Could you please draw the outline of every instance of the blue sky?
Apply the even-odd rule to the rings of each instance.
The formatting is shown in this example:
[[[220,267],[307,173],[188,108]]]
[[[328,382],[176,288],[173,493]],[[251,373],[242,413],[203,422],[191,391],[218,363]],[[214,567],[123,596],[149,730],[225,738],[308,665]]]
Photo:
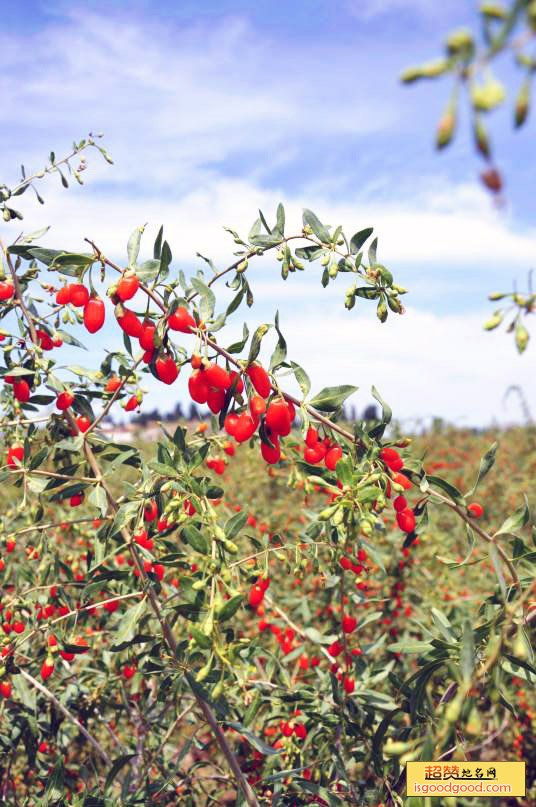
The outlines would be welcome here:
[[[84,236],[92,236],[107,254],[122,261],[129,232],[147,221],[147,254],[160,224],[164,222],[178,268],[194,270],[196,250],[213,257],[221,267],[231,258],[233,245],[220,228],[225,224],[245,232],[260,207],[269,214],[281,199],[296,230],[302,206],[312,207],[327,224],[343,223],[349,233],[373,225],[380,239],[380,258],[409,290],[406,315],[381,327],[363,304],[350,312],[343,310],[344,280],[323,292],[316,268],[283,284],[274,261],[252,268],[251,282],[260,304],[246,315],[250,326],[270,319],[278,307],[292,358],[309,368],[316,389],[326,383],[355,383],[363,390],[354,402],[359,410],[370,401],[368,390],[374,382],[402,419],[436,414],[463,423],[515,420],[517,411],[503,408],[502,395],[509,384],[520,383],[531,402],[536,394],[532,354],[519,358],[506,334],[482,334],[481,324],[490,314],[487,291],[509,289],[516,278],[522,288],[536,251],[534,117],[523,131],[511,134],[511,105],[489,119],[499,163],[507,177],[507,206],[498,212],[477,181],[479,162],[473,151],[464,113],[454,146],[438,156],[433,147],[434,128],[449,95],[448,80],[403,88],[397,78],[404,67],[440,56],[445,33],[475,20],[475,3],[451,0],[301,0],[290,3],[205,0],[200,2],[30,2],[4,8],[0,42],[5,66],[0,79],[4,113],[0,175],[7,184],[16,179],[16,166],[37,167],[52,147],[58,155],[89,130],[102,131],[116,165],[110,167],[90,155],[85,187],[61,191],[51,180],[43,189],[45,208],[23,196],[26,232],[51,224],[45,243],[80,250]],[[184,393],[184,379],[165,394],[170,409]],[[505,57],[496,70],[517,85],[518,78]],[[147,404],[167,408],[151,380]],[[113,328],[106,328],[93,349],[109,346]],[[240,313],[227,341],[243,326]],[[1,226],[2,237],[9,238],[14,229]]]

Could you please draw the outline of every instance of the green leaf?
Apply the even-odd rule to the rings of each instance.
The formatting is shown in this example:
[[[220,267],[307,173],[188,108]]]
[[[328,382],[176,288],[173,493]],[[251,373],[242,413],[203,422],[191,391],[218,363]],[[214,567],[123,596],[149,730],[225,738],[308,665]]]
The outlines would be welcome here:
[[[530,667],[531,666],[509,655],[500,659],[499,663],[502,669],[509,674],[513,676],[522,678],[534,686],[536,683],[536,672]]]
[[[64,794],[64,768],[63,759],[60,757],[56,763],[51,773],[47,774],[47,783],[45,791],[40,803],[40,807],[47,807],[52,802],[58,801]]]
[[[392,652],[412,654],[422,654],[433,650],[433,645],[424,641],[413,641],[410,640],[406,641],[400,641],[396,643],[388,645],[386,648]]]
[[[438,487],[442,490],[455,502],[462,507],[465,507],[465,502],[463,494],[453,485],[439,477],[427,475],[423,481],[427,482],[432,486]],[[422,489],[422,482],[421,484],[421,491]]]
[[[489,545],[489,553],[497,578],[502,595],[505,600],[506,598],[507,590],[506,585],[502,571],[501,565],[498,552],[496,547],[493,543]]]
[[[362,230],[358,232],[351,238],[350,245],[350,254],[354,255],[358,253],[360,249],[373,232],[373,228],[369,227]]]
[[[136,626],[146,608],[146,599],[144,598],[138,603],[127,610],[122,616],[114,633],[114,645],[122,644],[126,642],[130,642],[134,638]]]
[[[194,626],[190,626],[189,629],[190,632],[198,646],[204,649],[210,649],[212,646],[212,639],[204,633],[199,629]]]
[[[206,284],[203,280],[198,277],[191,277],[191,284],[200,297],[200,311],[202,319],[206,320],[211,318],[213,316],[216,300],[215,294]]]
[[[159,230],[156,238],[154,244],[153,251],[153,255],[154,259],[160,260],[161,254],[162,243],[163,233],[163,224]]]
[[[460,668],[463,680],[468,685],[472,678],[475,662],[475,647],[473,630],[470,620],[465,619],[460,650]]]
[[[261,739],[257,737],[240,723],[235,721],[231,722],[227,721],[227,725],[235,729],[241,735],[246,738],[251,745],[259,752],[266,756],[272,756],[277,755],[281,752],[264,743]]]
[[[320,221],[316,215],[309,209],[305,208],[303,211],[303,224],[309,226],[317,238],[324,243],[329,244],[331,239],[329,231]]]
[[[285,221],[285,213],[283,205],[279,203],[277,208],[276,217],[276,226],[277,234],[282,238],[284,237]]]
[[[255,360],[259,354],[262,339],[267,332],[272,327],[271,324],[263,324],[258,327],[253,335],[249,353],[248,358],[248,365],[255,361]]]
[[[244,322],[243,329],[243,338],[239,341],[234,343],[227,348],[227,352],[232,354],[241,353],[245,346],[248,340],[249,336],[249,331],[247,326]]]
[[[314,245],[298,248],[294,251],[297,257],[305,260],[312,261],[322,256],[326,251],[323,247]]]
[[[108,506],[108,501],[106,493],[102,485],[98,484],[93,489],[88,497],[88,502],[94,505],[100,512],[101,516],[105,516],[107,512]]]
[[[519,508],[510,516],[505,520],[499,530],[495,534],[495,536],[499,535],[512,533],[526,526],[530,520],[530,512],[526,495],[524,493],[525,504]]]
[[[271,357],[269,368],[271,372],[276,369],[285,361],[287,353],[287,347],[286,342],[280,330],[279,323],[279,312],[276,312],[275,319],[275,326],[278,336],[278,342],[274,351]]]
[[[143,225],[134,230],[130,236],[127,244],[128,264],[129,268],[134,268],[139,254],[141,238],[146,225]]]
[[[133,518],[137,515],[139,508],[139,502],[134,501],[131,501],[121,504],[115,516],[110,529],[111,534],[126,526],[130,521]]]
[[[290,361],[290,365],[294,373],[295,378],[299,385],[304,399],[306,398],[310,390],[311,384],[310,380],[305,370],[299,365],[296,362]]]
[[[240,511],[228,519],[224,528],[226,539],[231,540],[242,530],[247,520],[248,516],[246,511]]]
[[[447,642],[456,642],[457,637],[447,617],[443,612],[436,608],[431,608],[432,618]]]
[[[244,290],[242,287],[237,294],[233,299],[229,305],[226,310],[225,315],[227,317],[237,309],[240,305],[243,299],[244,295]]]
[[[110,769],[106,777],[104,788],[105,792],[109,789],[116,777],[120,770],[132,759],[138,755],[134,753],[121,756],[114,760]]]
[[[48,455],[49,449],[45,446],[38,451],[30,460],[29,465],[29,469],[33,470],[39,467]]]
[[[487,451],[480,461],[480,465],[476,481],[472,489],[467,494],[468,497],[474,494],[479,484],[493,466],[495,462],[498,443],[494,442]]]
[[[382,408],[382,415],[380,423],[374,426],[369,432],[369,436],[375,439],[382,437],[387,426],[390,422],[392,417],[392,411],[390,407],[382,398],[376,388],[372,385],[371,391],[372,395],[380,404]]]
[[[368,258],[370,266],[376,265],[377,261],[377,250],[378,240],[376,237],[372,242],[368,250]]]
[[[468,541],[468,549],[465,558],[459,563],[441,557],[436,555],[437,560],[453,569],[461,567],[465,565],[470,561],[475,543],[475,539],[474,532],[466,522],[466,530]],[[473,562],[478,564],[478,560]]]
[[[320,645],[329,645],[335,640],[336,636],[332,635],[333,634],[327,635],[321,634],[317,629],[312,626],[304,628],[304,634],[309,640],[315,644]]]
[[[136,267],[136,275],[141,282],[146,284],[154,280],[160,272],[160,261],[155,259],[148,259],[140,265]]]
[[[222,622],[231,618],[239,609],[243,602],[243,595],[239,594],[226,601],[224,605],[218,610],[216,615],[219,622]]]
[[[323,389],[309,402],[311,406],[315,407],[319,412],[331,412],[337,410],[349,396],[353,394],[359,388],[349,385],[341,385],[334,387],[327,387]]]
[[[188,544],[195,550],[203,554],[208,554],[209,548],[207,540],[197,527],[191,525],[184,528],[181,534]]]

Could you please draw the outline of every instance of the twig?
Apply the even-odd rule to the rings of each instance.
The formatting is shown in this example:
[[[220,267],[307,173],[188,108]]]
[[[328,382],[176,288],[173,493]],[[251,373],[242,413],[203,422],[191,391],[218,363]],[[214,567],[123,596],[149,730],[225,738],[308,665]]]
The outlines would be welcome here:
[[[67,719],[76,726],[83,735],[99,754],[105,763],[110,767],[112,762],[109,756],[99,744],[78,720],[75,716],[70,713],[66,708],[54,695],[48,688],[34,678],[22,668],[18,671],[32,686],[42,692]]]

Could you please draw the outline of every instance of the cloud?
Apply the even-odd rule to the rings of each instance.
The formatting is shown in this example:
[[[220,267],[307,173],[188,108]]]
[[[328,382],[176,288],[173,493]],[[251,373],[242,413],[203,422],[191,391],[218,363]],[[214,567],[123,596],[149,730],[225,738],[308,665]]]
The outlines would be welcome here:
[[[517,355],[511,338],[500,332],[487,333],[482,330],[483,314],[457,315],[441,315],[409,308],[404,316],[390,318],[383,327],[369,312],[356,318],[334,310],[309,306],[297,312],[281,311],[281,326],[289,345],[289,355],[310,373],[314,392],[325,386],[348,383],[359,386],[359,392],[351,399],[360,414],[368,403],[374,402],[369,390],[374,384],[393,409],[394,417],[414,426],[417,417],[428,426],[434,416],[441,416],[449,422],[469,426],[482,424],[518,422],[523,420],[523,414],[513,400],[506,405],[503,398],[509,385],[520,385],[528,401],[536,399],[536,382],[531,361]]]
[[[297,40],[293,48],[282,47],[278,40],[251,27],[243,18],[229,17],[167,25],[161,19],[120,13],[98,14],[76,6],[67,15],[18,41],[16,37],[0,36],[5,69],[0,81],[4,114],[12,120],[20,136],[3,155],[6,160],[13,156],[19,164],[21,146],[26,150],[25,160],[37,159],[36,145],[42,137],[64,138],[67,131],[78,137],[90,129],[104,129],[117,163],[113,180],[101,168],[97,176],[105,183],[131,183],[132,188],[142,188],[140,195],[158,189],[175,194],[192,185],[194,172],[208,173],[223,162],[247,163],[249,171],[261,175],[302,140],[375,132],[393,121],[395,110],[368,93],[364,75],[358,85],[352,67],[356,62],[355,53],[345,46],[334,55],[334,46],[324,48],[321,70],[318,50]],[[348,104],[349,95],[359,96],[359,103]],[[11,75],[21,75],[24,80],[13,82]]]

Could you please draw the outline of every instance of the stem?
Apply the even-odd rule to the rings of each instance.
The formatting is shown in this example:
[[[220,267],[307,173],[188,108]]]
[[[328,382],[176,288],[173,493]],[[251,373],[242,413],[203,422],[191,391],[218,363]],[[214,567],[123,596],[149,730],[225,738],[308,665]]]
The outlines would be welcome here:
[[[95,739],[89,733],[73,714],[72,715],[58,699],[54,695],[48,688],[34,678],[28,673],[23,668],[18,671],[31,685],[43,693],[66,718],[77,727],[82,734],[95,749],[107,765],[111,767],[112,761],[108,755]]]
[[[194,695],[198,705],[202,712],[205,719],[215,736],[219,746],[229,765],[244,796],[249,807],[260,807],[255,794],[241,770],[237,758],[228,744],[224,734],[209,706],[195,692]],[[175,660],[177,652],[177,643],[169,625],[161,611],[160,605],[153,588],[141,561],[137,550],[127,529],[123,527],[120,532],[128,546],[130,553],[145,584],[149,602],[161,626],[164,639]],[[115,514],[118,508],[113,495],[107,483],[103,478],[98,463],[89,443],[84,438],[84,448],[87,459],[95,475],[101,479],[102,486],[107,496],[110,510]],[[72,419],[70,412],[68,417]]]
[[[0,238],[0,247],[4,253],[12,278],[14,287],[15,297],[21,309],[22,313],[28,324],[32,342],[37,346],[39,342],[33,320],[28,311],[24,303],[18,277],[12,262],[10,253],[8,253],[2,240]]]
[[[429,493],[446,505],[455,512],[484,540],[489,544],[492,544],[496,548],[498,553],[508,568],[514,585],[521,593],[522,590],[521,584],[515,568],[499,543],[491,536],[486,533],[472,518],[468,516],[465,510],[458,505],[434,490],[430,489]]]

